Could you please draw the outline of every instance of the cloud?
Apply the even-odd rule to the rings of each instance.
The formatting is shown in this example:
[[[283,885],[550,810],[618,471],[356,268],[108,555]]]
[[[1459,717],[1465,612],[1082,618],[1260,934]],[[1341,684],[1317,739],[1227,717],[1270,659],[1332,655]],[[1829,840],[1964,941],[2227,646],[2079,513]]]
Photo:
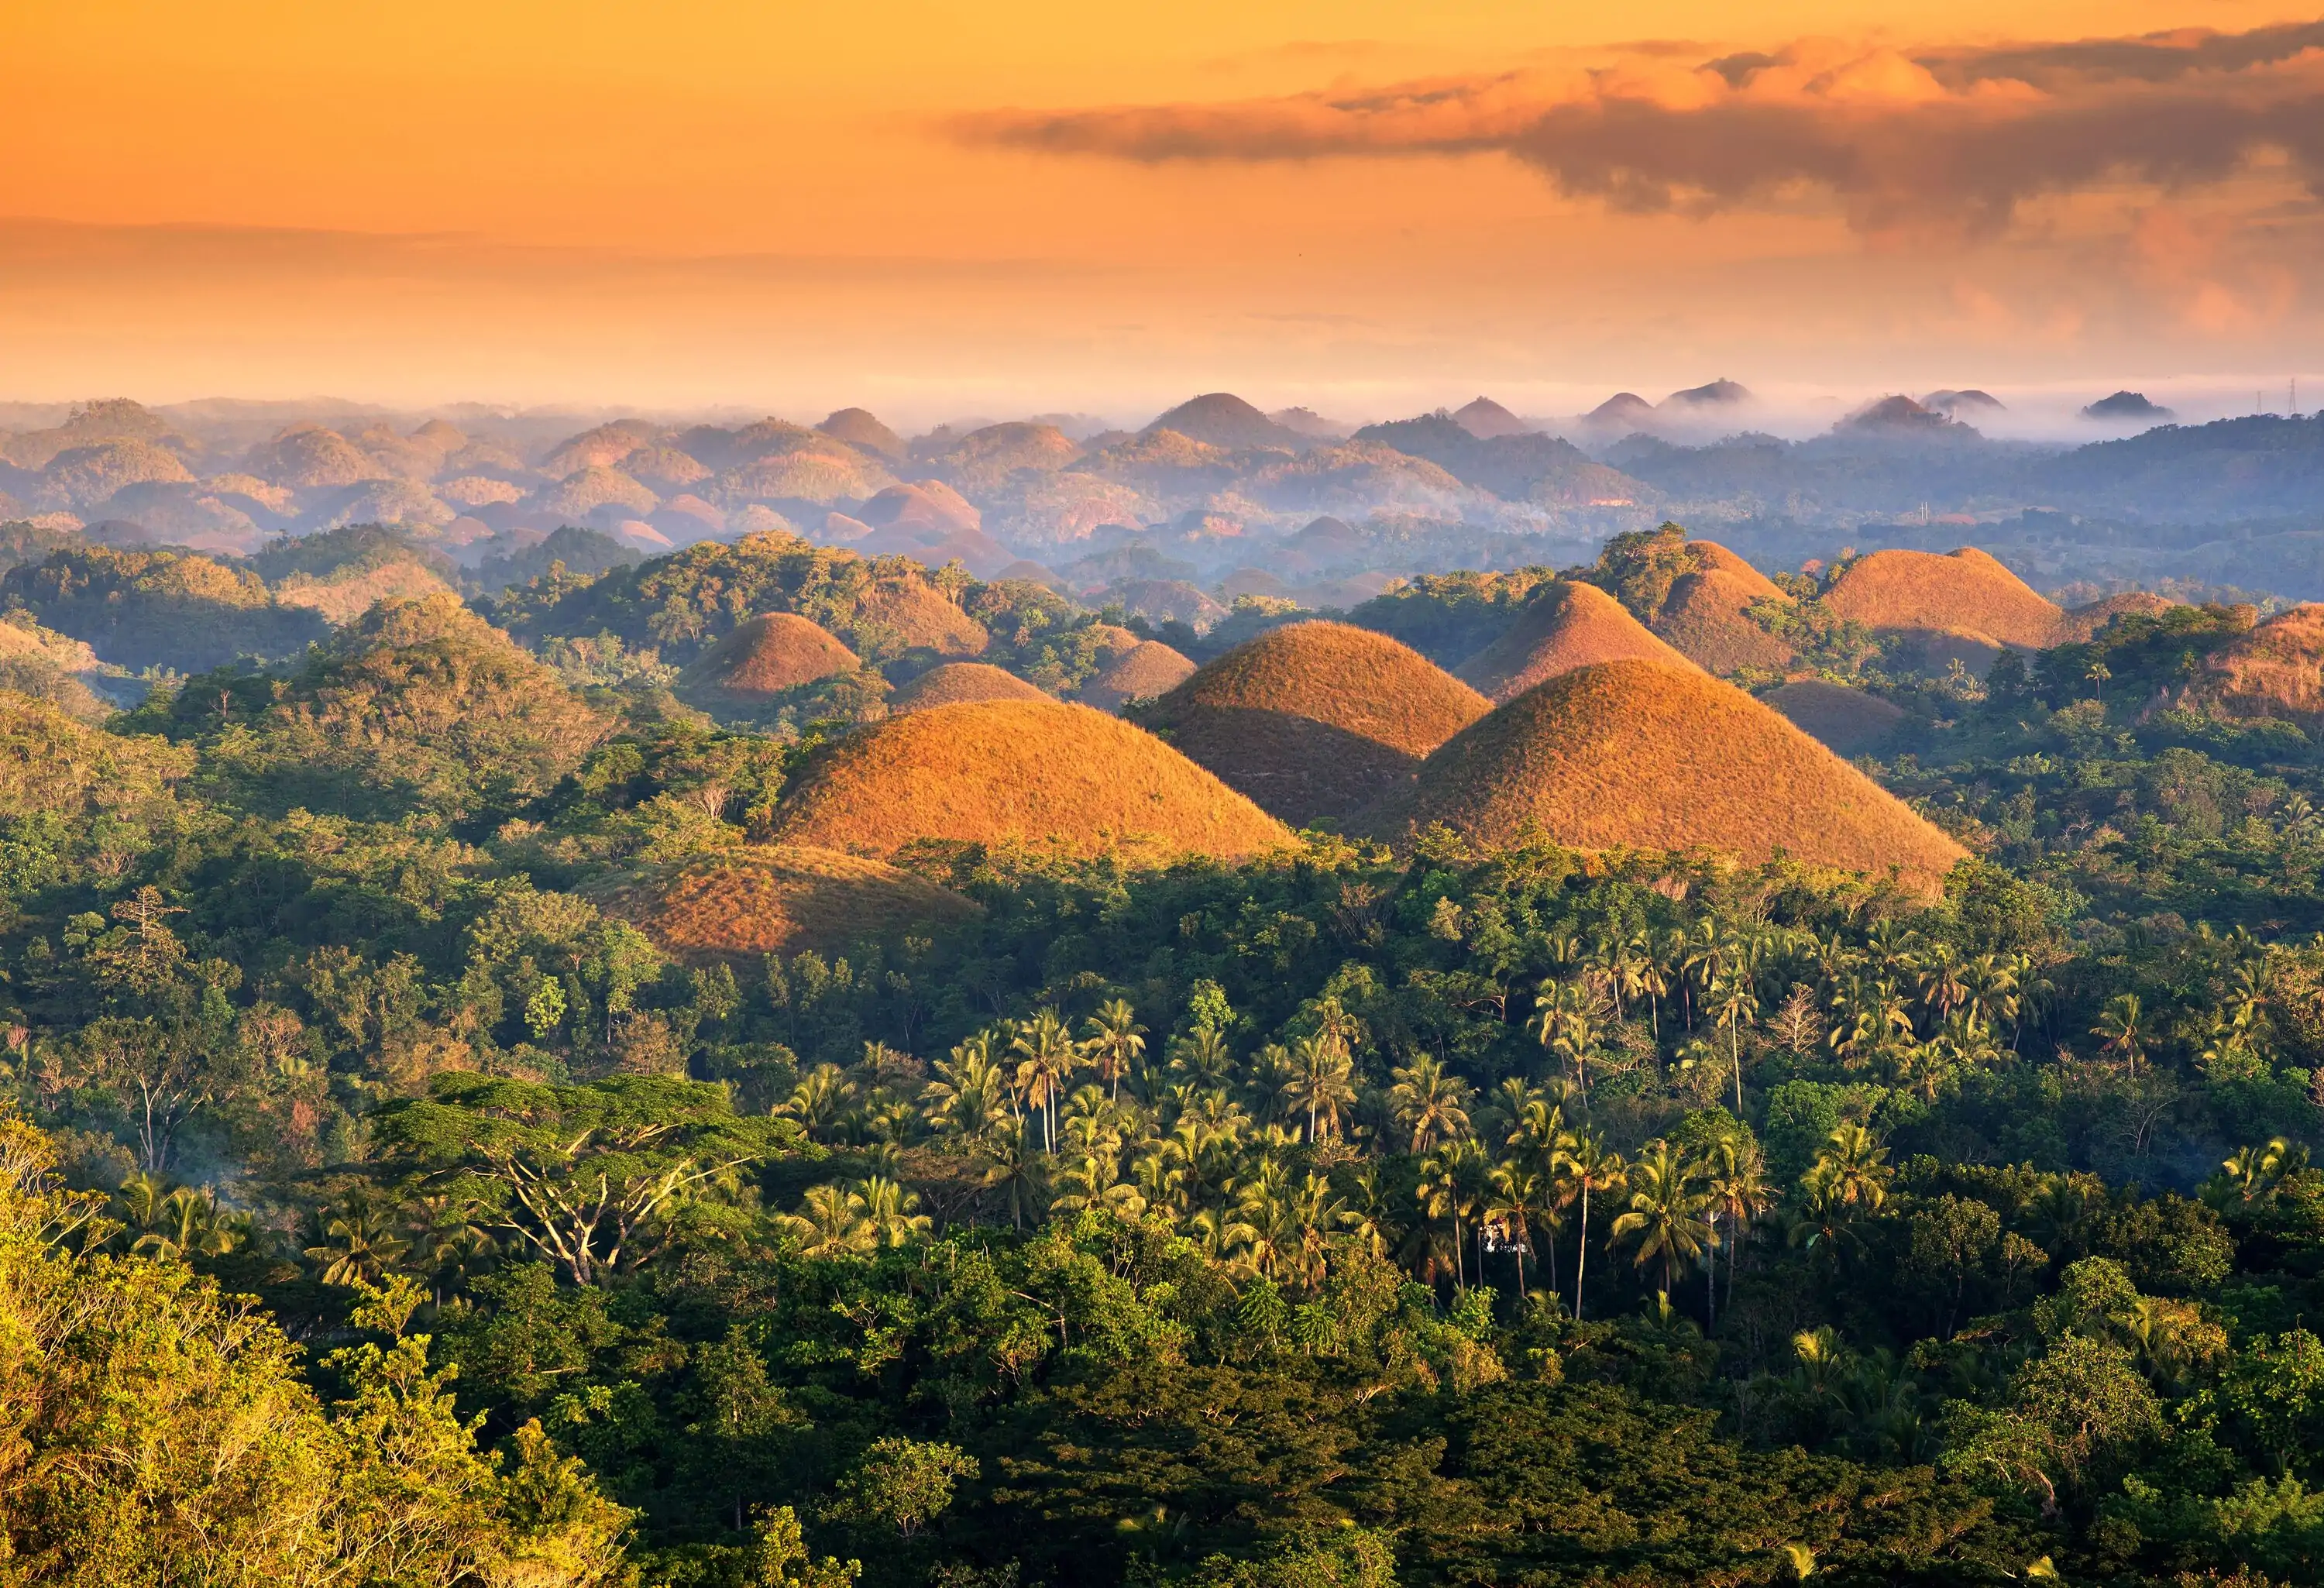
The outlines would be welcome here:
[[[967,143],[1140,162],[1232,162],[1504,153],[1533,165],[1563,190],[1629,210],[1705,212],[1794,203],[1803,191],[1831,194],[1860,232],[1990,234],[2006,226],[2029,200],[2129,180],[2178,190],[2227,180],[2260,157],[2276,157],[2312,189],[2324,171],[2324,23],[2232,34],[2199,32],[2009,48],[1905,51],[1816,40],[1692,64],[1645,51],[1603,67],[1531,69],[1229,102],[982,113],[954,121],[951,134]]]

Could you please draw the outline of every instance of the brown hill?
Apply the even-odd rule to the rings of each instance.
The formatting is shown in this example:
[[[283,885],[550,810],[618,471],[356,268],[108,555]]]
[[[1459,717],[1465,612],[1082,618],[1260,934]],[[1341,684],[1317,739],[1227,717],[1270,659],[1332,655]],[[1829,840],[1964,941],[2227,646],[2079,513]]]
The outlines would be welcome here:
[[[885,856],[918,840],[1022,844],[1086,856],[1129,845],[1153,852],[1240,858],[1287,841],[1286,828],[1151,734],[1085,706],[1033,701],[992,701],[936,707],[894,716],[852,734],[819,755],[777,809],[777,839]]]
[[[2179,694],[2179,704],[2235,718],[2286,720],[2311,732],[2324,726],[2324,604],[2303,603],[2249,630],[2208,657],[2200,674]]]
[[[1654,631],[1693,662],[1712,672],[1725,675],[1747,667],[1779,669],[1790,664],[1796,653],[1793,646],[1763,627],[1748,614],[1753,604],[1766,598],[1788,605],[1791,599],[1746,565],[1746,575],[1720,567],[1682,576],[1675,581],[1654,624]]]
[[[1691,540],[1686,542],[1699,571],[1722,573],[1738,581],[1750,591],[1754,599],[1787,599],[1781,588],[1743,557],[1720,543],[1700,540]]]
[[[862,504],[853,515],[877,531],[896,528],[933,531],[938,538],[959,531],[974,531],[982,529],[982,512],[949,485],[934,478],[883,489]]]
[[[940,591],[915,576],[899,580],[884,580],[859,600],[854,619],[857,644],[864,650],[895,653],[927,649],[948,659],[981,655],[991,642],[988,632]]]
[[[1963,854],[1959,845],[1773,710],[1689,665],[1626,659],[1569,671],[1509,702],[1453,738],[1429,758],[1417,776],[1366,817],[1367,827],[1395,843],[1440,821],[1478,845],[1508,845],[1534,829],[1558,843],[1582,848],[1711,849],[1760,862],[1782,852],[1800,861],[1879,875],[1893,868],[1919,887],[1932,888]]]
[[[2059,637],[2061,642],[2088,642],[2118,615],[2155,615],[2181,604],[2152,593],[2134,590],[2116,594],[2066,611]]]
[[[1374,632],[1330,622],[1300,622],[1272,630],[1200,669],[1139,716],[1174,745],[1270,812],[1296,824],[1345,816],[1370,804],[1391,785],[1416,771],[1425,755],[1490,709],[1485,697],[1398,642]]]
[[[991,700],[1044,700],[1049,698],[1043,690],[994,665],[979,662],[948,662],[928,670],[899,688],[887,702],[890,716],[943,706]]]
[[[273,485],[299,488],[342,486],[377,477],[382,471],[359,449],[337,432],[315,424],[294,426],[252,450],[244,466],[247,471]]]
[[[861,408],[847,408],[831,413],[816,429],[862,450],[892,460],[900,460],[907,455],[907,448],[901,438],[870,411]]]
[[[1823,603],[1835,613],[1875,630],[1969,632],[1988,636],[2005,645],[2040,648],[2057,642],[2066,614],[1988,554],[1970,547],[1944,555],[1902,549],[1877,550],[1849,565],[1823,594]]]
[[[1085,683],[1078,694],[1081,702],[1102,711],[1116,712],[1130,701],[1160,697],[1195,672],[1195,664],[1173,648],[1157,642],[1133,642]]]
[[[559,518],[579,518],[600,505],[617,504],[641,515],[656,510],[660,498],[644,485],[615,467],[592,465],[540,491],[536,502],[540,512]]]
[[[1691,666],[1685,658],[1637,621],[1614,597],[1592,585],[1560,579],[1534,598],[1505,633],[1458,669],[1458,677],[1496,703],[1508,701],[1548,679],[1577,668],[1620,659],[1640,659]]]
[[[741,705],[756,704],[780,692],[816,679],[854,670],[860,664],[855,653],[826,631],[797,614],[779,613],[756,616],[737,627],[687,668],[678,683],[681,695]]]
[[[1817,679],[1799,679],[1783,685],[1761,697],[1765,703],[1840,755],[1849,757],[1873,752],[1886,745],[1906,714],[1894,704],[1865,691]]]
[[[604,889],[598,900],[609,912],[632,922],[670,956],[689,964],[816,950],[827,953],[978,915],[981,907],[952,891],[875,860],[804,845],[750,845],[641,872]]]

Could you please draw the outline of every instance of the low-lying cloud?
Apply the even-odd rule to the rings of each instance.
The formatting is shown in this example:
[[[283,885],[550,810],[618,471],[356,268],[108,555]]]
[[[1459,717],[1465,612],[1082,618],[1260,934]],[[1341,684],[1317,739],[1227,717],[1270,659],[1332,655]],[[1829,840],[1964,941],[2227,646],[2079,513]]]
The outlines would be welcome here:
[[[2324,174],[2324,22],[2227,34],[2201,32],[1986,49],[1895,50],[1817,40],[1692,63],[1639,54],[1591,69],[1517,71],[1230,102],[982,113],[955,121],[953,134],[969,143],[1142,162],[1258,162],[1503,152],[1539,169],[1563,190],[1629,210],[1702,212],[1794,202],[1805,191],[1832,194],[1861,232],[1996,232],[2029,200],[2130,180],[2179,190],[2219,181],[2257,164],[2280,163],[2313,190]]]

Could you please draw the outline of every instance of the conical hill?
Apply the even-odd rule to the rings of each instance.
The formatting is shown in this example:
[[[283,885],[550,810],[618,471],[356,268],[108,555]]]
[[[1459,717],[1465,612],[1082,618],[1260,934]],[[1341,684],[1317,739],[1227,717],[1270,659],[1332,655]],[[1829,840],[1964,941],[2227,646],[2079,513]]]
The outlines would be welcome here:
[[[1721,851],[1755,863],[1783,854],[1803,862],[1883,876],[1893,867],[1909,882],[1930,891],[1964,852],[1954,842],[1775,712],[1691,665],[1627,660],[1568,671],[1503,706],[1437,750],[1415,779],[1364,817],[1364,827],[1397,844],[1439,822],[1482,846],[1510,845],[1530,829],[1573,848]]]
[[[1595,586],[1572,580],[1561,580],[1547,588],[1521,611],[1511,628],[1460,668],[1458,677],[1496,703],[1508,701],[1545,681],[1580,667],[1623,659],[1640,659],[1688,666],[1687,659],[1637,620],[1617,599]]]
[[[978,662],[950,662],[934,668],[899,688],[888,699],[890,715],[950,705],[991,700],[1044,700],[1049,697],[1038,688],[992,664]]]
[[[1274,815],[1296,823],[1343,817],[1363,808],[1417,767],[1428,752],[1490,709],[1483,697],[1400,642],[1372,631],[1330,622],[1302,622],[1273,629],[1204,666],[1139,716],[1179,749]]]
[[[812,622],[795,614],[777,613],[757,616],[741,624],[687,668],[679,681],[679,692],[689,698],[700,697],[733,704],[753,704],[805,683],[856,669],[860,660],[840,640]]]
[[[853,733],[818,754],[778,807],[773,836],[779,841],[886,857],[920,840],[1025,845],[1086,856],[1118,849],[1239,858],[1289,841],[1287,829],[1156,736],[1120,719],[1074,704],[1014,700],[947,705],[893,716]]]
[[[2033,589],[1992,556],[1974,548],[1962,548],[1944,555],[1901,549],[1875,551],[1849,565],[1824,593],[1823,604],[1839,615],[1878,631],[1915,631],[1978,634],[2010,646],[2043,648],[2058,642],[2066,625],[2064,611]]]

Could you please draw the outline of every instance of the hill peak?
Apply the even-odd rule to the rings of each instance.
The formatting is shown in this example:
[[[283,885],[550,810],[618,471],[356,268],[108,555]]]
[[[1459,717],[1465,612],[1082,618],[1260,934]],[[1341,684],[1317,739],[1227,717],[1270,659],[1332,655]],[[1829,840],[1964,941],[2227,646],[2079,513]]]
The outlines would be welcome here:
[[[1272,421],[1252,404],[1231,393],[1220,392],[1199,395],[1165,412],[1146,427],[1140,434],[1151,436],[1167,430],[1207,445],[1234,450],[1259,448],[1303,448],[1311,439]]]

